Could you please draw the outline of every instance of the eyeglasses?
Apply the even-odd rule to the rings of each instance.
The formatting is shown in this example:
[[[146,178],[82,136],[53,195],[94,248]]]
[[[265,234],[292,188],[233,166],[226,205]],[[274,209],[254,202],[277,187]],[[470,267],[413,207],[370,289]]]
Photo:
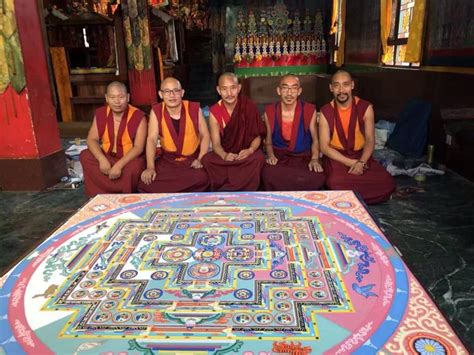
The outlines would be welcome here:
[[[171,94],[176,95],[178,95],[182,90],[183,89],[176,88],[169,90],[170,89],[160,90],[162,94],[166,96],[170,96]]]
[[[281,86],[280,89],[283,92],[296,92],[301,88],[298,86],[293,87],[285,86]]]

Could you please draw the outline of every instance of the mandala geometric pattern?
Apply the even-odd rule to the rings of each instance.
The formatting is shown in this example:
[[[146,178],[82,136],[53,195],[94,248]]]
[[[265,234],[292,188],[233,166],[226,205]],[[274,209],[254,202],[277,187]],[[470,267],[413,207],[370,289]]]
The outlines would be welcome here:
[[[0,353],[14,354],[28,352],[41,354],[56,353],[141,353],[154,354],[174,352],[196,354],[228,353],[261,354],[297,352],[314,354],[373,353],[375,349],[389,351],[402,347],[415,351],[438,349],[457,354],[467,353],[444,318],[440,314],[361,204],[351,192],[245,193],[135,195],[131,196],[103,195],[94,199],[4,277],[0,297],[8,300],[0,305]],[[423,314],[433,326],[409,328],[417,314]],[[411,312],[414,299],[418,311]]]

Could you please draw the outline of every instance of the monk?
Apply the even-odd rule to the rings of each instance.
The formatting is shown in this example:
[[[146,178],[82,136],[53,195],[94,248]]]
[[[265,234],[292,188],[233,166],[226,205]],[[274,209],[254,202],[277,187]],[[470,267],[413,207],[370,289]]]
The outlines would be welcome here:
[[[231,73],[224,73],[219,77],[217,90],[222,99],[210,108],[209,126],[213,150],[203,158],[203,164],[210,177],[212,191],[255,191],[259,188],[261,170],[265,161],[265,157],[261,151],[260,146],[264,132],[264,126],[256,106],[252,101],[243,95],[240,95],[241,87],[235,74]]]
[[[281,79],[276,93],[280,96],[280,101],[266,106],[264,116],[264,120],[267,132],[265,142],[265,147],[267,154],[266,163],[262,171],[262,183],[265,190],[270,191],[298,191],[319,190],[324,184],[325,177],[320,161],[316,109],[315,105],[299,100],[302,90],[298,76],[292,75],[285,75]]]
[[[159,95],[163,102],[152,106],[149,119],[149,124],[146,148],[146,167],[141,176],[141,181],[138,187],[139,192],[156,193],[199,192],[207,191],[210,183],[206,172],[203,168],[201,160],[208,150],[210,143],[209,132],[198,102],[183,101],[184,91],[179,81],[171,76],[162,81],[159,91]],[[161,156],[156,160],[158,138],[161,145]]]
[[[129,100],[129,95],[126,87],[123,83],[114,81],[107,86],[105,98],[107,105],[97,109],[87,137],[87,149],[81,152],[80,159],[83,168],[85,187],[85,192],[88,196],[92,197],[98,194],[113,193],[131,193],[135,192],[141,173],[146,165],[142,155],[146,139],[147,125],[144,112],[128,104]]]
[[[325,157],[326,185],[330,190],[354,190],[369,204],[379,203],[389,199],[396,186],[394,180],[383,167],[372,158],[375,142],[374,112],[372,104],[351,94],[354,87],[354,81],[349,73],[341,70],[335,73],[332,78],[329,87],[334,96],[334,100],[322,107],[319,125],[320,141],[320,148]]]

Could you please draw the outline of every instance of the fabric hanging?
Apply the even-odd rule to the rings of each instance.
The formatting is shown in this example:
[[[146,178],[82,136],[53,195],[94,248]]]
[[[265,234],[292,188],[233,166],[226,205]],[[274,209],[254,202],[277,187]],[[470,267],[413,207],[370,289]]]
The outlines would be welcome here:
[[[382,62],[384,63],[388,61],[390,56],[389,51],[388,41],[390,34],[391,27],[392,21],[392,0],[380,0],[380,32],[382,47]]]
[[[409,34],[408,41],[404,61],[407,62],[413,62],[417,63],[421,61],[423,38],[424,23],[426,7],[426,0],[416,0],[414,5],[411,22],[410,21]]]
[[[24,70],[24,66],[15,17],[13,0],[4,0],[0,2],[0,94],[5,91],[10,83],[17,93],[20,93],[26,85],[26,80]]]

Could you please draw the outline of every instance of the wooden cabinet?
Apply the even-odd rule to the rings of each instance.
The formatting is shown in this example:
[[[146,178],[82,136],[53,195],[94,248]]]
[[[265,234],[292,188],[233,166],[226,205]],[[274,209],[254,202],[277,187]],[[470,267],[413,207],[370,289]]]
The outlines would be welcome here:
[[[92,121],[95,109],[103,105],[105,101],[104,96],[107,84],[113,81],[127,82],[127,71],[122,19],[121,12],[118,10],[110,17],[89,10],[63,19],[50,14],[45,18],[56,90],[61,116],[61,120],[65,122],[78,121]]]

